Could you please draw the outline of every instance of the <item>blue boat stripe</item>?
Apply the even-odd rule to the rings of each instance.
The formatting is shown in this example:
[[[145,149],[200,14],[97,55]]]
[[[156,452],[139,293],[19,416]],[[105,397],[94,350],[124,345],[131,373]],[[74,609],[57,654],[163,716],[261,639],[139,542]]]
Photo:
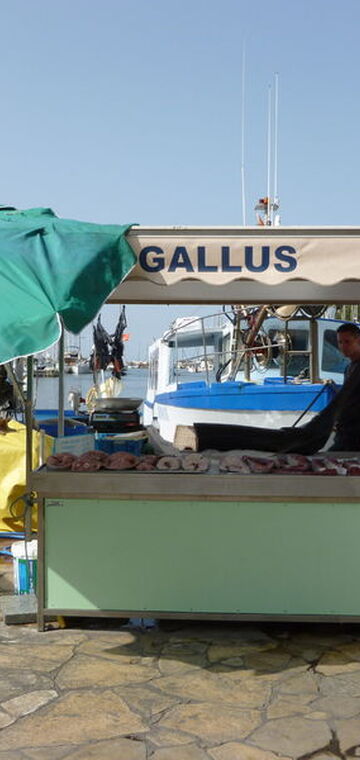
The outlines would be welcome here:
[[[286,383],[275,385],[259,385],[248,383],[228,382],[224,383],[215,383],[208,386],[204,383],[192,383],[184,384],[176,390],[156,395],[154,403],[182,408],[193,409],[236,411],[250,410],[269,411],[303,411],[310,403],[324,386],[320,384],[314,384],[302,385]],[[311,407],[311,411],[318,412],[327,406],[336,393],[330,384]]]

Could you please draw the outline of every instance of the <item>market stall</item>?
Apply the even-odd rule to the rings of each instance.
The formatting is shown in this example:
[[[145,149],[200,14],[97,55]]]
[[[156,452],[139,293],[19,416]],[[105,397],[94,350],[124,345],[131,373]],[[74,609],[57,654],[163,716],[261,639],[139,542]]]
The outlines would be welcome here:
[[[207,469],[163,471],[107,470],[84,472],[39,470],[30,474],[29,487],[37,493],[40,513],[39,540],[39,627],[43,629],[47,617],[55,615],[239,618],[244,619],[360,620],[360,564],[357,547],[360,530],[360,477],[343,468],[343,474],[289,473],[270,471],[260,474],[223,471],[211,462]],[[285,303],[357,303],[360,281],[360,228],[292,229],[288,228],[188,229],[132,229],[127,238],[137,256],[137,265],[107,300],[116,303]],[[347,451],[344,458],[357,457]]]

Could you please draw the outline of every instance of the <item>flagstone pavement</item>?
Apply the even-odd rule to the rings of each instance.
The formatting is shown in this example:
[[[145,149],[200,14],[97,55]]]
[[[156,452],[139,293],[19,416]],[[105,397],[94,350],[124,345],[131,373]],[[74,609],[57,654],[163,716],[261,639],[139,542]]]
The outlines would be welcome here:
[[[0,626],[0,760],[149,760],[284,760],[288,758],[325,760],[360,757],[360,625],[272,624],[173,621],[159,622],[150,629],[114,620],[68,620],[67,627],[60,629],[55,622],[44,632],[38,632],[35,624]]]

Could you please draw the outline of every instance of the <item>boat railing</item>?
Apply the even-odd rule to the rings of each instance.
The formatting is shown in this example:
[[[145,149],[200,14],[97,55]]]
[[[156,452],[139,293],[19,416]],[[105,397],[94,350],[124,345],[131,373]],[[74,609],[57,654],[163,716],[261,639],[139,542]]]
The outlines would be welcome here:
[[[181,334],[184,335],[197,327],[202,332],[205,328],[209,331],[223,329],[227,326],[226,314],[223,312],[214,312],[216,313],[206,315],[202,317],[198,316],[179,318],[173,321],[168,330],[163,336],[163,341],[167,342],[175,339],[177,335]]]
[[[278,330],[281,338],[276,335],[271,336],[262,328],[264,317],[269,316],[281,318],[274,312],[274,308],[237,305],[202,317],[191,317],[175,320],[167,333],[163,336],[163,340],[171,345],[174,350],[173,371],[173,380],[180,362],[184,357],[179,356],[180,350],[200,348],[192,357],[187,356],[189,365],[193,367],[203,364],[201,370],[206,376],[206,382],[210,384],[210,374],[214,368],[210,364],[215,362],[216,381],[235,380],[241,370],[245,380],[251,380],[251,372],[265,372],[274,359],[280,370],[285,382],[289,376],[291,359],[302,356],[307,365],[297,362],[298,368],[294,370],[296,375],[309,376],[312,382],[318,382],[319,374],[317,340],[317,315],[305,315],[300,311],[296,316],[296,320],[309,322],[309,345],[302,347],[293,345],[289,324],[294,318],[294,314],[288,314],[281,319],[285,327]],[[215,350],[220,342],[221,350]]]
[[[210,385],[210,374],[211,370],[209,366],[209,354],[207,350],[207,344],[206,339],[207,333],[218,331],[222,332],[226,327],[226,319],[223,312],[217,312],[212,314],[201,317],[193,317],[178,319],[173,322],[168,332],[162,338],[167,342],[174,341],[175,345],[175,368],[178,363],[178,356],[181,340],[180,335],[184,338],[195,330],[199,332],[202,340],[203,354],[200,360],[204,361],[204,369],[206,376],[206,382]]]
[[[211,376],[214,370],[217,381],[231,379],[225,369],[233,360],[238,359],[238,365],[237,372],[241,371],[242,367],[245,363],[246,356],[250,356],[250,361],[253,360],[257,371],[261,373],[266,372],[273,356],[273,351],[277,349],[283,352],[283,357],[281,371],[285,383],[288,376],[287,368],[289,358],[295,356],[311,356],[310,350],[293,350],[283,351],[283,342],[272,341],[271,345],[267,345],[263,347],[255,346],[243,346],[240,353],[230,349],[220,351],[212,350],[207,350],[186,355],[186,357],[177,357],[174,363],[174,371],[175,379],[178,380],[179,374],[182,370],[192,372],[200,373],[205,373],[206,377],[206,382],[209,384]]]

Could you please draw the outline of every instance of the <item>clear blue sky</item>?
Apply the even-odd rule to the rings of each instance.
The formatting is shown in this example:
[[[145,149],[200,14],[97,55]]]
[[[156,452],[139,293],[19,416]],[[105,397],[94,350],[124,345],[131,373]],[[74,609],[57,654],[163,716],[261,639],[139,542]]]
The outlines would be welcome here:
[[[242,52],[246,45],[245,134],[245,170],[248,225],[256,222],[252,209],[258,197],[266,193],[268,87],[277,71],[279,76],[279,187],[283,225],[358,225],[360,160],[359,142],[360,0],[272,0],[103,0],[98,4],[87,0],[2,0],[0,33],[1,79],[1,139],[0,202],[23,208],[48,205],[60,216],[92,221],[117,223],[134,222],[146,225],[234,225],[242,223],[241,160]],[[130,339],[127,358],[146,352],[146,342],[163,330],[174,315],[173,308],[128,307]],[[109,328],[115,325],[116,317],[111,309],[103,318]],[[181,309],[180,314],[193,313],[195,309]]]

